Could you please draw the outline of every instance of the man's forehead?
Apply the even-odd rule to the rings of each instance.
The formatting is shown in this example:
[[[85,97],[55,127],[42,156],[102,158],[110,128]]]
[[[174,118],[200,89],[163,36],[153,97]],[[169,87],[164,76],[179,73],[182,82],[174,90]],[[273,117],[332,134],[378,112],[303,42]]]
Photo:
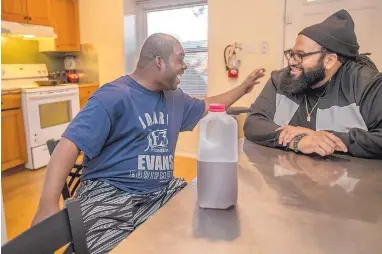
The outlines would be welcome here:
[[[304,53],[320,50],[321,48],[321,46],[316,42],[308,37],[303,35],[299,35],[296,39],[293,49],[295,51],[306,52]]]
[[[183,47],[178,43],[177,42],[174,46],[174,53],[177,55],[183,56],[185,55]]]

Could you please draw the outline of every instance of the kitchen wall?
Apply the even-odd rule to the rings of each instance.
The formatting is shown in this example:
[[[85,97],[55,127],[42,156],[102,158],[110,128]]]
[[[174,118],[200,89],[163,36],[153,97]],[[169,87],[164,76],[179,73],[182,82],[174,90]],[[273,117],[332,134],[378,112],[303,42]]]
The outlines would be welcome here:
[[[263,67],[267,69],[267,75],[262,79],[260,84],[248,95],[239,100],[234,106],[250,106],[259,94],[270,76],[270,72],[281,67],[283,53],[283,24],[284,0],[269,0],[265,1],[255,0],[209,0],[209,27],[208,46],[209,54],[208,65],[209,69],[208,86],[208,96],[215,95],[228,91],[241,83],[251,71],[257,68]],[[235,42],[242,43],[244,47],[241,57],[242,62],[239,77],[236,81],[228,79],[224,66],[223,52],[226,45],[234,43]],[[177,148],[178,153],[187,155],[196,153],[198,138],[198,128],[192,132],[181,134]],[[261,44],[264,42],[268,43],[269,49],[267,54],[261,54]],[[255,53],[247,53],[250,48]]]
[[[123,14],[124,16],[123,0],[114,0],[110,1],[100,0],[81,0],[79,3],[80,29],[80,36],[81,44],[92,44],[97,52],[98,56],[99,79],[100,85],[102,85],[119,77],[125,74],[124,47]]]
[[[241,106],[250,106],[262,89],[269,76],[271,71],[280,68],[282,59],[283,27],[283,20],[284,0],[270,0],[266,1],[254,0],[209,0],[209,70],[208,95],[215,95],[225,92],[240,84],[253,69],[263,67],[268,70],[267,75],[262,80],[261,84],[256,87],[253,92],[242,99],[234,105]],[[125,29],[133,29],[125,22],[135,22],[134,15],[134,0],[114,0],[112,5],[110,1],[98,0],[80,0],[80,25],[81,43],[92,43],[98,52],[100,79],[101,85],[131,71],[133,67],[126,63],[126,57],[131,56],[131,52],[126,52],[126,44],[125,37],[133,40],[131,31]],[[235,42],[243,43],[254,49],[255,53],[242,55],[242,63],[239,80],[233,81],[228,79],[224,67],[223,52],[226,45]],[[179,138],[177,149],[177,153],[189,156],[195,156],[198,139],[198,128],[192,132],[182,133]],[[268,54],[260,54],[260,46],[262,42],[267,42],[269,46]],[[127,19],[127,15],[133,15]]]
[[[228,90],[238,85],[256,68],[265,67],[268,71],[266,77],[263,78],[261,84],[257,86],[251,94],[242,98],[234,105],[241,106],[249,106],[255,99],[261,91],[272,70],[278,69],[281,65],[283,54],[283,24],[284,0],[269,0],[265,1],[255,0],[251,1],[247,0],[209,0],[209,74],[208,95],[215,95]],[[242,64],[240,70],[240,77],[237,81],[228,79],[224,66],[223,52],[226,45],[235,42],[243,44],[244,48],[241,55]],[[261,45],[263,42],[268,43],[269,49],[267,54],[261,54]],[[254,53],[247,52],[252,48]]]
[[[46,64],[49,72],[61,71],[64,70],[64,64],[65,52],[45,52],[43,53],[39,52],[39,41],[12,37],[2,37],[1,42],[1,64],[35,64],[39,63]],[[91,44],[82,44],[83,53],[77,53],[77,57],[78,61],[76,66],[78,70],[82,70],[84,73],[79,82],[90,83],[98,82],[99,78],[98,63],[98,57],[97,53]]]
[[[56,56],[49,54],[39,52],[39,48],[38,41],[34,40],[26,40],[21,38],[3,37],[1,39],[1,64],[28,64],[43,63],[47,65],[49,71],[55,71],[64,69],[64,64],[62,56]]]

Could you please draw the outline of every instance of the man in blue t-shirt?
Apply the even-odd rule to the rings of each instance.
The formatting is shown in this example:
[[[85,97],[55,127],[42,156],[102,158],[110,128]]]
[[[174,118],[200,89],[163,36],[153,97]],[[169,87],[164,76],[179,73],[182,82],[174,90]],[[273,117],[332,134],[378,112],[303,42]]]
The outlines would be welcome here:
[[[186,185],[185,180],[173,178],[174,154],[179,132],[192,130],[207,111],[211,103],[222,103],[228,107],[251,90],[259,78],[264,76],[264,69],[256,70],[238,87],[221,95],[207,98],[203,100],[190,97],[177,88],[180,82],[179,77],[186,69],[184,50],[176,39],[166,34],[154,34],[147,39],[142,48],[136,70],[132,74],[121,77],[99,88],[91,97],[85,106],[72,121],[64,133],[52,156],[47,168],[46,178],[39,205],[33,224],[38,222],[59,211],[59,199],[65,180],[72,168],[80,151],[84,151],[83,172],[81,183],[74,197],[80,201],[86,231],[88,247],[91,253],[106,253],[114,247]]]

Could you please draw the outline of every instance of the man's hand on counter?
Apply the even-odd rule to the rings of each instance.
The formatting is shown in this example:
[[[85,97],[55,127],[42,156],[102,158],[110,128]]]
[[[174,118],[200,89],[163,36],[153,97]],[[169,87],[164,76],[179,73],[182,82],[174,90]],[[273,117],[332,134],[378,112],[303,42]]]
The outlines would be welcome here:
[[[303,137],[298,144],[297,147],[300,152],[306,154],[311,154],[315,153],[320,155],[324,157],[332,154],[337,151],[344,152],[346,153],[348,151],[346,145],[337,137],[333,134],[325,131],[312,131],[312,132]],[[293,140],[289,143],[289,148],[293,150],[294,143]]]
[[[288,126],[283,126],[275,130],[277,131],[281,131],[279,137],[278,142],[280,145],[287,146],[295,137],[299,135],[306,134],[306,135],[314,132],[314,130],[298,126],[294,126],[286,125]]]

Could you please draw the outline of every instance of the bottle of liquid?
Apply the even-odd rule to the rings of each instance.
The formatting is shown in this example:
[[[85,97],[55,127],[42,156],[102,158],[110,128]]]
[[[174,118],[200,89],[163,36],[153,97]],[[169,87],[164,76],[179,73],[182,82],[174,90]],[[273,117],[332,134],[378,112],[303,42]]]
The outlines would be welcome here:
[[[224,105],[218,104],[214,104],[209,106],[209,112],[200,122],[199,137],[197,175],[197,188],[198,204],[200,208],[222,209],[226,209],[236,204],[238,192],[237,167],[238,163],[238,128],[236,120],[227,114]]]

